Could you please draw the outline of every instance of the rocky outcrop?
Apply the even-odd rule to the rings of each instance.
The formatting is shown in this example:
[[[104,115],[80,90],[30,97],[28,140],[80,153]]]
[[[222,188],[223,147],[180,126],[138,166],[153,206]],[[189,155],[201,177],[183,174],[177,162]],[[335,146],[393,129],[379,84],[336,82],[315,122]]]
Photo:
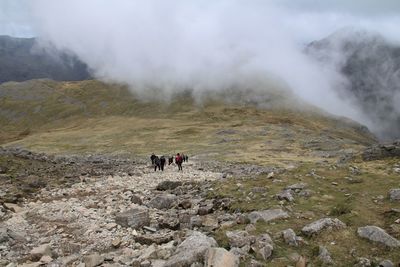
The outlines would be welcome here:
[[[400,140],[394,142],[390,144],[381,144],[372,146],[366,149],[362,154],[362,158],[367,161],[385,159],[385,158],[400,157]]]
[[[389,199],[392,201],[400,201],[400,189],[391,189],[389,192]]]
[[[400,241],[396,239],[388,234],[382,229],[376,226],[367,226],[363,227],[359,227],[357,231],[358,235],[363,238],[365,238],[371,241],[376,242],[383,244],[388,247],[400,247]]]

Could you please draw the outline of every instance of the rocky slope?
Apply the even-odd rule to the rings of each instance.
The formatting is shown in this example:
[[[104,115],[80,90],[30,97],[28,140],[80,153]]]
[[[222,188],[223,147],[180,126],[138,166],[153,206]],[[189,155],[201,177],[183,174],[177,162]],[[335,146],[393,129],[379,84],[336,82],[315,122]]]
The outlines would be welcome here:
[[[347,78],[349,83],[338,89],[338,93],[345,98],[349,96],[371,122],[374,131],[383,139],[395,139],[400,137],[400,88],[399,84],[400,78],[400,47],[390,42],[378,34],[361,30],[346,28],[339,31],[321,40],[313,42],[307,46],[306,53],[320,61],[323,65],[327,65],[337,69]]]
[[[64,52],[54,50],[44,49],[38,46],[34,38],[17,38],[6,36],[0,36],[0,83],[11,81],[24,81],[32,79],[45,78],[57,80],[79,80],[88,79],[90,76],[86,65],[73,56]]]
[[[132,159],[102,155],[84,156],[56,156],[34,153],[24,149],[1,149],[0,158],[1,179],[0,206],[0,265],[5,266],[212,266],[304,266],[308,263],[318,266],[393,266],[399,262],[400,236],[400,189],[395,187],[400,174],[400,162],[395,158],[385,162],[361,161],[333,164],[322,162],[316,165],[285,169],[280,168],[272,169],[246,165],[230,166],[221,162],[217,163],[205,162],[193,157],[185,164],[183,172],[178,172],[175,165],[168,166],[164,172],[155,172],[146,159]],[[11,181],[19,177],[26,177],[26,182],[32,181],[32,176],[36,176],[37,186],[33,192],[20,191],[19,198],[10,198],[20,185]],[[381,183],[371,175],[380,175],[386,182]],[[375,172],[383,166],[391,167],[383,172]],[[363,188],[375,188],[375,194]],[[389,193],[387,197],[381,196],[381,192]],[[56,180],[65,181],[57,185]],[[46,177],[53,174],[52,180]]]

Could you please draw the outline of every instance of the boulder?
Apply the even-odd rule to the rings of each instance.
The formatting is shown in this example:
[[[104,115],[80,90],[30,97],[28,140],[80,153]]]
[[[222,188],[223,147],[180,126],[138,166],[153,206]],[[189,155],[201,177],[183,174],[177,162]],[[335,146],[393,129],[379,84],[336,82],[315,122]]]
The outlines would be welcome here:
[[[52,252],[51,248],[49,244],[44,244],[42,245],[41,245],[32,249],[30,252],[31,257],[35,260],[37,261],[38,260],[44,256],[52,256]]]
[[[294,200],[294,198],[292,194],[292,190],[288,189],[290,190],[284,190],[282,191],[278,194],[276,196],[278,200],[285,200],[289,202],[293,202]]]
[[[257,237],[254,243],[251,247],[251,249],[255,252],[257,257],[264,260],[264,261],[268,259],[272,256],[273,248],[273,244],[272,240],[268,234],[264,234],[262,235]]]
[[[230,247],[235,247],[239,248],[243,247],[247,245],[248,246],[255,242],[256,239],[255,236],[249,235],[248,232],[240,230],[236,230],[234,231],[228,231],[225,233],[227,238],[228,238]]]
[[[389,192],[389,199],[392,201],[400,201],[400,189],[391,189]]]
[[[282,232],[282,236],[286,244],[297,247],[298,246],[297,237],[293,229],[290,228],[283,231]]]
[[[203,262],[206,253],[209,248],[217,246],[217,242],[212,238],[207,236],[202,233],[196,231],[192,231],[187,237],[177,248],[174,255],[170,257],[167,261],[164,266],[167,267],[182,267],[189,266],[193,263],[198,262]]]
[[[289,214],[281,209],[269,209],[271,210],[255,211],[254,211],[247,215],[251,223],[255,223],[259,220],[264,220],[262,221],[268,222],[273,220],[289,218]]]
[[[164,195],[159,195],[150,200],[150,201],[148,204],[149,207],[155,208],[160,210],[165,209],[169,209],[173,207],[176,203],[177,199],[176,195],[170,194],[162,194]]]
[[[298,191],[302,190],[307,187],[307,184],[305,183],[297,183],[286,187],[285,189],[288,190]]]
[[[346,224],[345,224],[338,219],[337,218],[331,219],[333,218],[322,218],[307,225],[302,228],[302,233],[306,235],[306,236],[310,236],[318,234],[323,230],[326,229],[341,229],[346,227]]]
[[[329,252],[324,246],[320,246],[319,248],[319,252],[318,259],[325,265],[332,265],[333,263],[333,261]]]
[[[115,220],[116,223],[124,227],[130,227],[134,229],[138,229],[143,227],[144,226],[149,226],[150,222],[149,214],[147,209],[139,208],[136,208],[120,213],[117,214]]]
[[[371,241],[377,242],[385,245],[389,247],[400,247],[400,241],[396,239],[388,234],[382,229],[376,226],[367,226],[363,227],[359,227],[357,231],[358,235],[363,238],[365,238]]]
[[[163,181],[157,185],[156,190],[161,191],[172,190],[182,185],[182,182],[178,181],[172,181],[166,180],[168,181]]]
[[[93,267],[101,265],[104,261],[104,257],[97,253],[89,255],[83,257],[83,261],[85,265],[85,267]]]
[[[205,265],[207,267],[238,267],[240,262],[239,257],[230,252],[229,252],[223,248],[209,248],[206,254]]]

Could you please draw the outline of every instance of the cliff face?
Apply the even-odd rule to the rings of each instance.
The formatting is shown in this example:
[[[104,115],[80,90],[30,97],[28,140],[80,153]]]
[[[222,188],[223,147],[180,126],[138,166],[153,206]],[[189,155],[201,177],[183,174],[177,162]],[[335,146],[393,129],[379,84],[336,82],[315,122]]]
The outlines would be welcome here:
[[[309,44],[306,50],[308,54],[319,60],[322,64],[334,64],[339,70],[348,79],[349,83],[343,88],[338,89],[340,94],[353,98],[354,102],[358,105],[374,127],[374,131],[382,138],[387,139],[395,139],[400,137],[400,47],[390,43],[381,36],[373,33],[346,29],[335,33],[322,40],[313,42]]]
[[[50,51],[37,47],[35,38],[15,38],[7,36],[0,36],[0,83],[11,81],[22,81],[40,78],[45,78],[62,81],[81,80],[88,79],[90,76],[86,64],[78,60],[75,56],[59,51],[54,50]]]

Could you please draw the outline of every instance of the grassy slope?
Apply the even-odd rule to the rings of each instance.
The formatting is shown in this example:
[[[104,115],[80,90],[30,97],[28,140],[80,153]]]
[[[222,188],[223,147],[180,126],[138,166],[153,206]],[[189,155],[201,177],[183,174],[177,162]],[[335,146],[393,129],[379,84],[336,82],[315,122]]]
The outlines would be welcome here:
[[[318,151],[335,151],[345,148],[358,148],[373,141],[355,127],[337,119],[324,116],[312,111],[302,112],[280,109],[258,109],[253,106],[238,104],[224,104],[218,100],[207,101],[199,105],[193,104],[193,99],[186,94],[176,95],[170,103],[154,101],[140,101],[123,86],[109,85],[96,81],[70,82],[58,82],[43,80],[20,83],[8,83],[0,86],[0,122],[3,126],[0,135],[0,141],[13,145],[21,145],[35,150],[59,153],[107,152],[118,153],[131,153],[146,155],[153,151],[159,153],[171,153],[182,151],[192,154],[210,154],[217,153],[221,159],[237,162],[250,162],[264,164],[282,163],[301,160],[312,161],[319,158]]]

